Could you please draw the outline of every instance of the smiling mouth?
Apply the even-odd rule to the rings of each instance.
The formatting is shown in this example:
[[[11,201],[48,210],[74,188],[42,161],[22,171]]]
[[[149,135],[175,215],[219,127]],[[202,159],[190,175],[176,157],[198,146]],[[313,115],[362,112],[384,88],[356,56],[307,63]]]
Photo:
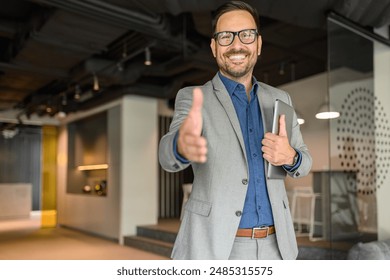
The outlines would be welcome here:
[[[243,61],[246,57],[246,55],[242,54],[234,54],[236,55],[231,55],[227,57],[233,62],[239,62]]]

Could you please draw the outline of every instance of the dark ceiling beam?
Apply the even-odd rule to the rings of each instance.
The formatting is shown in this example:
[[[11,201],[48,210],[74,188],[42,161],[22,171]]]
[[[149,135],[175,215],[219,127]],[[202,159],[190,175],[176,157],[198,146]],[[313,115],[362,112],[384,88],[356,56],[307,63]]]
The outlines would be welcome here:
[[[76,13],[108,24],[136,31],[161,40],[165,40],[173,46],[180,48],[182,47],[181,38],[179,35],[173,35],[168,20],[165,16],[156,14],[155,15],[145,14],[130,10],[98,0],[73,1],[53,0],[30,0],[30,1],[51,6],[65,10],[69,12]],[[197,48],[196,46],[189,42],[189,48]]]
[[[381,0],[373,0],[369,1],[365,0],[356,0],[352,1],[348,0],[341,1],[337,1],[332,10],[346,19],[362,26],[370,26],[375,28],[379,28],[386,25],[390,25],[390,2]]]
[[[0,69],[7,70],[13,70],[25,72],[30,74],[41,75],[48,77],[67,79],[69,77],[66,71],[61,70],[57,69],[51,69],[38,67],[34,65],[28,64],[14,63],[10,63],[0,62]]]
[[[329,15],[329,20],[351,31],[360,35],[361,36],[370,40],[375,40],[384,44],[390,47],[390,39],[387,39],[375,33],[368,30],[362,26],[357,24],[334,12],[330,12]]]
[[[107,49],[105,48],[95,48],[94,46],[90,46],[86,47],[79,44],[73,44],[66,41],[60,40],[57,38],[53,39],[53,37],[45,36],[45,35],[35,31],[32,31],[29,35],[32,40],[41,43],[66,51],[78,53],[78,54],[89,55],[92,53],[97,53],[103,51],[107,51]]]
[[[0,21],[0,37],[3,37],[11,39],[15,36],[17,29],[18,23],[16,22],[9,21],[2,19]]]

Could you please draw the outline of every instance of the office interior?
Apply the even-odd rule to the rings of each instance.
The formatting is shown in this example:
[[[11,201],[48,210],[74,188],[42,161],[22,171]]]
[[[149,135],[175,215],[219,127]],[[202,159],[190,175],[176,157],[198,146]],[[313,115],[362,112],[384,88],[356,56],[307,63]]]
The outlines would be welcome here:
[[[142,4],[138,1],[88,1],[81,3],[37,0],[33,1],[15,1],[4,9],[13,19],[2,16],[0,27],[2,57],[0,64],[0,235],[6,234],[8,225],[18,221],[38,221],[37,230],[60,229],[101,239],[123,247],[138,248],[144,258],[168,258],[177,232],[183,207],[191,192],[192,173],[190,168],[178,173],[167,173],[160,168],[158,161],[158,144],[161,137],[168,129],[173,114],[174,98],[179,87],[204,83],[216,73],[217,68],[209,51],[207,35],[212,13],[221,1],[204,1],[204,7],[190,0],[181,6],[175,6],[176,1],[166,1],[163,8],[157,0]],[[302,119],[301,132],[313,158],[313,167],[309,175],[300,179],[286,178],[286,185],[300,252],[299,259],[347,259],[350,251],[357,244],[390,240],[390,220],[387,216],[390,179],[388,173],[390,162],[389,138],[390,86],[390,17],[379,11],[390,11],[390,4],[385,1],[368,4],[359,0],[349,11],[345,0],[332,7],[300,8],[302,13],[318,15],[310,21],[305,17],[294,17],[300,2],[274,1],[279,13],[263,1],[251,2],[260,11],[260,22],[264,22],[263,51],[254,73],[257,79],[287,91],[291,95],[298,117]],[[34,26],[24,34],[14,23],[25,22],[16,16],[29,16],[24,28]],[[331,118],[317,118],[316,113],[333,112]],[[308,41],[307,45],[292,45],[291,39]],[[290,16],[285,15],[288,6],[291,10]],[[86,38],[78,44],[81,34]],[[10,241],[0,238],[0,243]]]

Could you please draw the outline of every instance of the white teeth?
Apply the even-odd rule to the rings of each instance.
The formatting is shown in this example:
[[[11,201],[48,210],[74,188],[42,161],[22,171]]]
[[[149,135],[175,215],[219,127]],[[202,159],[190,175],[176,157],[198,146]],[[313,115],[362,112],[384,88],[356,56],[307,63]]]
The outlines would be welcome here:
[[[231,60],[241,60],[245,58],[245,56],[243,55],[233,55],[229,57]]]

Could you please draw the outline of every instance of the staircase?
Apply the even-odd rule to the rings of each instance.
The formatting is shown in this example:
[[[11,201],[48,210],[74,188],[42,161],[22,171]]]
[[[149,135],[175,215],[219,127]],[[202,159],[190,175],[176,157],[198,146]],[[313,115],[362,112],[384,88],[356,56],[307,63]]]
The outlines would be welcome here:
[[[124,239],[124,244],[131,247],[150,252],[170,258],[174,242],[176,238],[177,233],[166,229],[153,226],[137,226],[137,234],[134,236],[126,236]]]
[[[180,222],[178,219],[162,219],[155,225],[137,226],[136,236],[126,236],[124,239],[124,245],[150,252],[169,258],[170,258],[174,242],[176,238]],[[310,242],[309,238],[300,237],[302,238],[298,238],[298,245],[299,249],[298,260],[319,260],[323,259],[327,260],[334,259],[339,260],[346,259],[348,249],[345,244],[341,247],[337,249],[331,247],[339,247],[336,242],[332,246],[326,242],[321,241],[315,242]]]

